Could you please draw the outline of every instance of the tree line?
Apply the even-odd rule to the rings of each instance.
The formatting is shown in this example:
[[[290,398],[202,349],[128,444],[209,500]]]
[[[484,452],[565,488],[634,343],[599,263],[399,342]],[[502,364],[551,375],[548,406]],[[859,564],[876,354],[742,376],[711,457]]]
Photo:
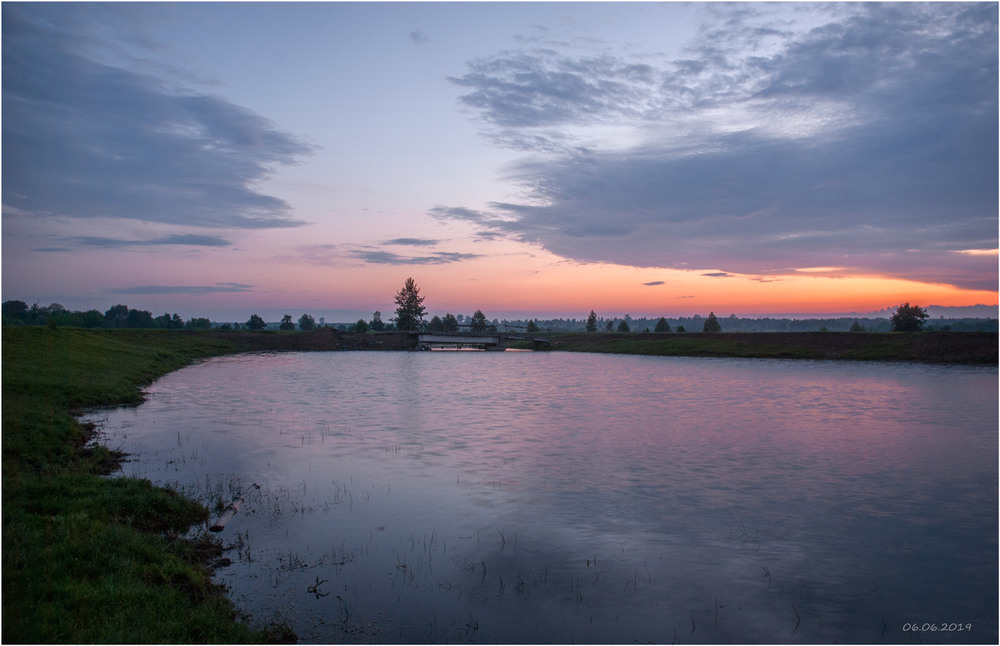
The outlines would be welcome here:
[[[36,303],[30,307],[22,300],[9,300],[2,303],[2,319],[4,325],[42,325],[93,328],[140,328],[163,329],[211,329],[212,324],[209,318],[191,318],[185,321],[177,314],[165,314],[154,317],[150,311],[134,309],[122,304],[115,305],[104,312],[94,309],[83,311],[71,311],[56,302],[42,308]]]
[[[396,305],[395,316],[388,321],[383,321],[381,312],[376,310],[370,320],[360,319],[356,323],[335,325],[338,329],[356,333],[402,331],[471,332],[522,331],[529,333],[548,332],[615,332],[619,333],[750,332],[841,331],[862,332],[917,331],[924,329],[928,316],[923,308],[905,303],[896,308],[890,319],[881,318],[791,319],[717,317],[712,311],[707,316],[643,318],[621,317],[603,318],[592,310],[586,319],[567,319],[489,320],[479,308],[470,316],[448,313],[443,316],[435,315],[428,320],[423,296],[412,278],[408,278],[393,299]],[[265,330],[269,324],[255,313],[244,323],[225,323],[215,326],[208,318],[196,317],[185,320],[175,313],[153,316],[151,312],[117,304],[102,313],[98,310],[71,311],[56,303],[41,308],[37,303],[29,307],[23,300],[9,300],[2,303],[3,325],[41,325],[89,328],[226,329]],[[940,319],[925,329],[933,330],[976,331],[997,332],[997,319]],[[295,320],[286,313],[277,327],[283,331],[300,330],[305,331],[328,326],[322,317],[318,321],[307,312]]]

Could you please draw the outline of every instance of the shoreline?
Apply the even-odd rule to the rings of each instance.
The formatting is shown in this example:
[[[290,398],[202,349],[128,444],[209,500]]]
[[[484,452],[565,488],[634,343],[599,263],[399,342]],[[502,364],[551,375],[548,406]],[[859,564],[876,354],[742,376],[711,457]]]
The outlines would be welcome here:
[[[766,332],[722,333],[670,333],[662,334],[640,333],[625,334],[609,333],[581,333],[553,336],[558,351],[595,352],[665,356],[798,359],[852,361],[904,361],[957,364],[986,365],[998,363],[998,334],[982,332],[928,332],[906,333],[830,332]]]
[[[551,339],[554,351],[609,353],[665,356],[870,361],[905,361],[979,365],[998,364],[998,334],[989,332],[953,332],[935,331],[908,333],[837,332],[774,332],[652,333],[580,332],[540,335]],[[210,335],[230,341],[242,351],[405,351],[414,349],[414,334],[405,332],[351,333],[325,328],[306,332],[275,332],[219,331],[192,333]],[[530,348],[530,343],[511,342],[510,348]]]

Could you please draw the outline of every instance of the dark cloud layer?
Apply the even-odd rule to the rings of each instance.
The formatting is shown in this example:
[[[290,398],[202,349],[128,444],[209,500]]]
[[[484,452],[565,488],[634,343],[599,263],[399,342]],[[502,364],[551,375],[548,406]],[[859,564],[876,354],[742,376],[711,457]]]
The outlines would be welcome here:
[[[149,295],[180,294],[195,295],[217,293],[248,292],[253,291],[254,286],[237,283],[217,283],[216,285],[198,286],[178,286],[156,285],[139,286],[109,290],[109,293],[123,295]]]
[[[422,256],[405,256],[391,252],[376,250],[354,250],[351,254],[369,264],[404,265],[438,265],[464,261],[479,258],[480,254],[450,252],[434,252],[430,255]]]
[[[87,6],[4,3],[3,8],[3,205],[32,216],[54,215],[78,218],[127,218],[161,223],[210,227],[258,228],[295,226],[302,223],[291,218],[287,202],[258,192],[252,186],[267,177],[274,165],[293,163],[311,151],[309,146],[280,131],[266,119],[222,99],[174,86],[163,79],[100,62],[91,54],[102,45],[95,31],[87,30]],[[73,30],[61,29],[62,21],[75,21]]]
[[[705,269],[763,275],[794,273],[798,268],[835,267],[842,273],[869,273],[990,290],[997,287],[996,257],[958,253],[967,249],[996,249],[998,200],[997,5],[988,3],[936,4],[838,5],[825,25],[794,34],[755,16],[754,6],[713,8],[724,28],[706,29],[684,59],[656,65],[604,56],[575,57],[552,50],[501,54],[471,63],[467,74],[452,81],[471,90],[461,101],[479,111],[488,137],[514,148],[549,153],[511,166],[508,177],[525,188],[531,203],[490,205],[489,212],[441,205],[431,210],[432,217],[473,222],[485,231],[535,243],[567,258],[648,267]],[[579,128],[590,126],[628,126],[643,134],[643,143],[617,148],[586,147]]]
[[[199,235],[183,235],[177,234],[146,240],[134,240],[109,237],[89,236],[78,236],[71,239],[77,245],[107,248],[119,248],[157,246],[207,246],[211,247],[232,245],[229,241],[217,236]]]
[[[384,242],[383,244],[390,245],[415,246],[433,246],[439,243],[441,241],[434,239],[410,238],[395,238]]]

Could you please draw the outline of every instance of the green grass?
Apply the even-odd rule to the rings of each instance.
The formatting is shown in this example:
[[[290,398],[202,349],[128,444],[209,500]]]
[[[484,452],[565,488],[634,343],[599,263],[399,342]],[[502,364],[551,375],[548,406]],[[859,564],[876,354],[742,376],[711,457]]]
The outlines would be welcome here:
[[[57,329],[25,327],[3,329],[3,406],[2,423],[3,455],[3,592],[2,637],[4,642],[61,643],[127,642],[132,643],[243,643],[267,641],[269,632],[235,621],[234,609],[201,561],[197,544],[177,538],[192,524],[204,520],[209,512],[198,504],[143,480],[102,477],[117,456],[107,449],[82,450],[89,430],[74,420],[72,412],[89,406],[139,403],[142,385],[197,358],[237,351],[237,345],[222,334],[163,331]]]
[[[752,358],[818,359],[900,361],[920,361],[946,363],[996,364],[998,355],[996,334],[971,332],[878,333],[810,332],[763,333],[674,333],[670,334],[580,333],[552,335],[556,349],[565,351],[674,356]]]

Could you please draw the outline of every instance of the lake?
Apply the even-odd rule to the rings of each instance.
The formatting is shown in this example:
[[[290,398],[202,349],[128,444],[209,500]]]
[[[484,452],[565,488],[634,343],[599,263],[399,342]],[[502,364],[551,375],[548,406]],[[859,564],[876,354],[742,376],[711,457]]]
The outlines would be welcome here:
[[[238,608],[256,622],[285,621],[303,642],[426,643],[833,642],[996,643],[998,638],[998,369],[912,364],[677,358],[561,353],[440,351],[249,354],[207,360],[162,377],[150,387],[143,405],[88,415],[103,429],[102,443],[131,453],[121,473],[175,488],[213,507],[212,521],[232,499],[258,485],[220,536],[233,563],[216,571]]]

